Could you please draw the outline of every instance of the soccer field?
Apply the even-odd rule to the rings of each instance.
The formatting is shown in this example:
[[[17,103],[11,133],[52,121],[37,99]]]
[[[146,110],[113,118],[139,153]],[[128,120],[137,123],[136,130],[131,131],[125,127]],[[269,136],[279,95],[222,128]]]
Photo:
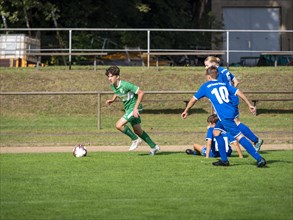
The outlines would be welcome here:
[[[293,150],[284,151],[262,151],[268,162],[268,167],[260,169],[255,167],[255,161],[244,152],[245,159],[239,159],[236,155],[230,159],[231,167],[213,167],[210,163],[216,160],[197,156],[189,156],[182,152],[161,152],[157,155],[152,157],[145,152],[115,152],[90,152],[87,157],[75,158],[70,153],[1,154],[1,212],[0,219],[10,220],[33,219],[273,219],[293,219],[292,204],[293,168],[292,164]]]
[[[230,161],[231,167],[215,167],[211,164],[216,159],[185,155],[184,148],[191,148],[193,143],[205,144],[206,120],[210,112],[210,104],[206,101],[199,102],[198,106],[192,109],[190,117],[186,120],[182,120],[180,115],[186,106],[182,100],[189,99],[191,95],[183,96],[179,94],[170,96],[150,95],[145,100],[159,100],[168,99],[172,102],[145,102],[142,117],[143,127],[162,150],[154,157],[148,155],[149,149],[144,142],[137,152],[109,152],[101,151],[101,147],[112,148],[126,146],[122,151],[128,151],[130,139],[115,129],[115,123],[123,114],[120,102],[108,108],[105,104],[106,96],[102,98],[102,130],[97,130],[97,96],[65,96],[61,95],[35,96],[1,96],[0,175],[0,220],[81,219],[200,219],[255,219],[288,220],[293,218],[293,195],[292,102],[258,102],[258,116],[253,116],[244,104],[240,104],[241,120],[265,141],[260,154],[267,160],[267,168],[258,169],[254,160],[244,151],[244,159],[237,158],[236,151]],[[2,68],[0,72],[1,84],[1,92],[38,91],[109,91],[109,86],[102,67],[95,72],[86,68],[69,71],[58,67],[46,67],[37,72],[33,69],[25,68]],[[196,90],[204,80],[203,67],[189,68],[169,67],[149,70],[139,67],[123,67],[123,78],[138,84],[144,91],[165,90]],[[241,82],[240,86],[243,91],[275,91],[292,88],[292,80],[287,78],[292,72],[292,67],[261,68],[234,68],[230,69],[236,72]],[[88,157],[74,158],[71,153],[72,147],[80,143],[89,148]],[[292,97],[291,94],[277,94],[278,99]],[[262,94],[257,97],[275,98],[275,95]],[[182,146],[179,150],[171,150],[170,146]],[[48,146],[53,152],[43,153]],[[249,99],[255,98],[256,94],[250,94]],[[275,145],[274,151],[268,145]],[[63,146],[67,146],[67,150],[63,152]],[[18,147],[18,153],[12,150]],[[262,79],[261,89],[259,83]]]

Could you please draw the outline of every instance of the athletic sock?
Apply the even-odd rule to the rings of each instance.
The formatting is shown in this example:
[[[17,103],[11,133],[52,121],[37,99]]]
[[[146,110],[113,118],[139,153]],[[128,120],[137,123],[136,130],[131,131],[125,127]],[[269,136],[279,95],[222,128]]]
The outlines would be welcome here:
[[[138,138],[132,130],[126,125],[124,125],[124,129],[123,133],[130,137],[132,141],[133,140],[137,140]]]
[[[244,137],[242,137],[239,141],[239,142],[246,150],[255,160],[260,161],[262,157],[260,155],[255,149],[251,143],[252,142],[250,142]]]
[[[241,122],[238,126],[238,127],[242,134],[250,140],[255,143],[258,142],[258,137],[253,133],[249,127],[242,123]]]
[[[224,139],[222,135],[217,135],[219,136],[215,136],[216,141],[217,141],[219,153],[220,153],[221,160],[225,162],[228,161],[227,155],[226,154],[225,143]]]
[[[142,135],[140,137],[152,148],[154,148],[156,145],[145,131],[143,131]]]

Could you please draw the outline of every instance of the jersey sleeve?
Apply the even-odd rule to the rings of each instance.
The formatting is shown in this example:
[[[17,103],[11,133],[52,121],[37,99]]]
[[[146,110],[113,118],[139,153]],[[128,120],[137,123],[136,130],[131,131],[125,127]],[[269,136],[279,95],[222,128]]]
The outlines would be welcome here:
[[[129,82],[124,81],[126,82],[124,82],[124,87],[127,88],[127,89],[135,94],[137,94],[137,93],[139,89],[139,87]]]
[[[227,84],[228,84],[232,85],[232,81],[235,79],[236,79],[234,75],[227,69],[223,67],[219,66],[218,68],[219,76],[219,81],[224,82]]]
[[[198,100],[206,96],[205,88],[206,88],[205,84],[203,84],[196,93],[195,93],[193,97],[197,100]]]
[[[236,94],[239,89],[232,86],[230,84],[226,84],[226,86],[228,90],[231,95],[236,95],[234,96],[238,95]]]
[[[230,72],[229,71],[231,80],[232,81],[237,78]]]
[[[209,127],[206,134],[206,142],[208,140],[212,140],[213,138],[213,132],[214,128],[210,127]]]

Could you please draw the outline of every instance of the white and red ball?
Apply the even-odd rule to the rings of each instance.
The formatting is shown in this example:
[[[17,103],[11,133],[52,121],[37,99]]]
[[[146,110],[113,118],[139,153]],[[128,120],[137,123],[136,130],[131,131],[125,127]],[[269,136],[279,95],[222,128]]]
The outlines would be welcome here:
[[[74,146],[73,152],[73,156],[76,157],[85,157],[87,154],[87,150],[85,146],[84,148],[84,146],[80,144],[78,145],[75,147]]]

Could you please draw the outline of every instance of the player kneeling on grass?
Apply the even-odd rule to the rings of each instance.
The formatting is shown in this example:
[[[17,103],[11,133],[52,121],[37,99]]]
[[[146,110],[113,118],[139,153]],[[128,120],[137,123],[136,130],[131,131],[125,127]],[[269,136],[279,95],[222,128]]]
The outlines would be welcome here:
[[[107,76],[110,83],[110,86],[114,93],[112,99],[106,101],[106,104],[109,105],[115,101],[118,96],[123,103],[125,114],[117,121],[116,126],[117,129],[131,138],[132,142],[131,147],[130,145],[129,151],[132,151],[138,148],[139,144],[142,142],[142,138],[151,148],[150,154],[154,155],[160,150],[159,146],[155,144],[146,132],[142,130],[141,123],[141,119],[140,114],[142,110],[142,106],[141,102],[144,95],[143,91],[139,89],[139,87],[131,83],[124,81],[120,79],[120,69],[116,66],[112,66],[107,69],[105,75]],[[134,132],[126,125],[128,122],[132,125]]]
[[[221,158],[219,161],[212,163],[215,166],[229,166],[229,162],[225,150],[225,145],[224,140],[221,134],[222,132],[227,131],[237,139],[238,141],[246,150],[257,162],[257,167],[264,167],[266,164],[266,160],[260,155],[249,141],[245,137],[241,132],[237,126],[234,120],[237,111],[231,101],[232,97],[236,95],[243,99],[252,113],[255,114],[256,110],[254,106],[252,106],[244,94],[238,89],[222,82],[218,81],[218,71],[217,67],[211,66],[206,71],[206,76],[207,82],[201,85],[199,89],[190,100],[187,106],[181,116],[184,119],[186,119],[188,115],[188,110],[200,99],[204,97],[208,98],[212,104],[216,112],[219,119],[214,129],[213,134],[218,144],[219,151]]]
[[[203,146],[199,144],[194,144],[193,146],[194,150],[190,149],[186,149],[186,153],[190,155],[202,155],[206,157],[206,158],[215,157],[220,157],[220,154],[218,149],[218,145],[215,138],[214,139],[213,131],[216,124],[218,120],[218,118],[216,114],[212,114],[207,118],[208,126],[206,137],[206,146]],[[233,136],[228,133],[224,133],[220,135],[222,135],[224,139],[225,143],[225,146],[226,154],[229,158],[232,154],[232,148],[230,144],[237,150],[239,157],[239,158],[243,158],[243,157],[239,144]]]

